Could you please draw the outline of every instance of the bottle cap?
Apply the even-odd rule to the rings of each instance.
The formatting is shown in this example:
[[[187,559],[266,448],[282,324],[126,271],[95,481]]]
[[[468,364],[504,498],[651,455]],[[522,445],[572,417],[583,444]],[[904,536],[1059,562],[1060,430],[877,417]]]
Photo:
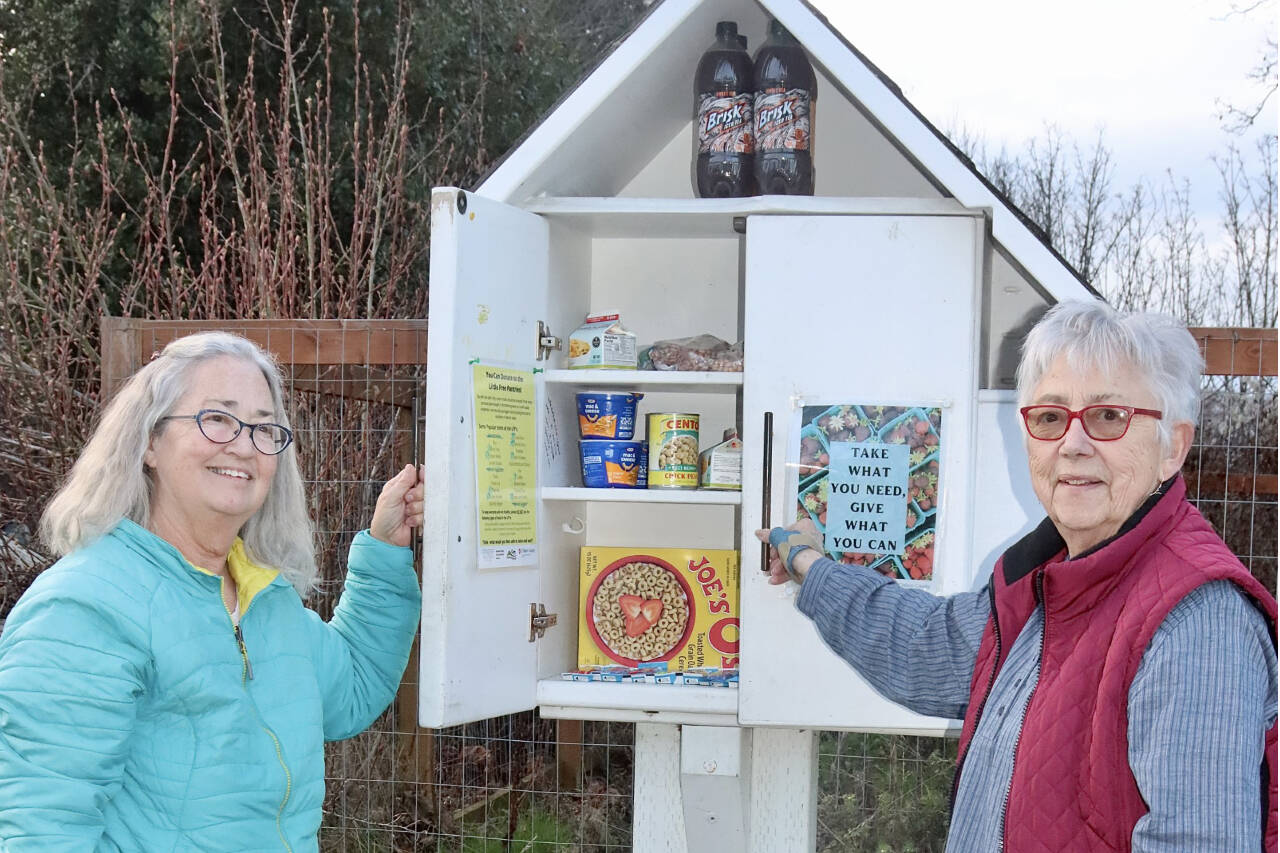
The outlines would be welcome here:
[[[735,21],[721,21],[716,23],[716,38],[720,39],[732,41],[736,39],[737,35],[737,25]]]

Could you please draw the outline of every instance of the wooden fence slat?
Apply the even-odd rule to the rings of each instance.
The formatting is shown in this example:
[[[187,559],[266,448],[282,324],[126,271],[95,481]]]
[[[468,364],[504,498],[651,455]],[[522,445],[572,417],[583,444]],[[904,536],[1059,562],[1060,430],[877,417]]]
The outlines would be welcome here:
[[[1184,470],[1184,476],[1187,481],[1189,492],[1205,497],[1212,497],[1216,495],[1231,495],[1237,498],[1256,496],[1274,496],[1278,494],[1276,474],[1237,473],[1224,473],[1220,471],[1203,471],[1190,468]]]
[[[1277,376],[1277,330],[1256,328],[1191,327],[1189,331],[1200,345],[1206,361],[1204,373],[1208,375],[1249,376]]]
[[[426,365],[427,320],[298,320],[132,321],[125,319],[125,328],[138,328],[137,356],[139,365],[147,361],[152,353],[178,337],[206,330],[231,331],[243,335],[290,365],[315,365],[338,364],[392,366]]]
[[[388,404],[404,409],[412,409],[414,398],[421,389],[418,382],[392,378],[385,370],[378,368],[366,368],[361,365],[321,365],[288,363],[283,366],[292,390],[337,396],[347,399]]]

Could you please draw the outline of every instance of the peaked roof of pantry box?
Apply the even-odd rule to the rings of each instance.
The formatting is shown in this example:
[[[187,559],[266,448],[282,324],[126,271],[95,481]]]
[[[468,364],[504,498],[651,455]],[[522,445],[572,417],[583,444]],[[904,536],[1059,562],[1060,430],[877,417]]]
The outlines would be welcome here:
[[[974,163],[905,98],[900,88],[842,35],[808,0],[663,0],[659,2],[532,126],[477,184],[475,192],[506,202],[519,203],[544,195],[607,196],[616,194],[644,163],[634,155],[639,150],[646,160],[691,121],[691,72],[718,20],[754,20],[762,31],[765,17],[775,17],[803,44],[812,60],[857,108],[941,194],[970,207],[986,207],[992,210],[992,237],[1010,259],[1055,300],[1097,294],[1050,244],[1045,234],[977,169]]]

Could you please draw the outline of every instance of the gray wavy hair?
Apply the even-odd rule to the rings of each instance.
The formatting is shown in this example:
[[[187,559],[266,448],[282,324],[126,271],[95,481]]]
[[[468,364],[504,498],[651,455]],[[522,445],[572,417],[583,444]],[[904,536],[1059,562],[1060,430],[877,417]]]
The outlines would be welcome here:
[[[283,382],[279,368],[272,357],[246,338],[225,332],[203,332],[175,339],[157,357],[130,377],[109,404],[61,488],[48,504],[40,523],[41,538],[58,557],[89,544],[127,518],[145,528],[149,523],[153,482],[142,461],[152,437],[166,426],[160,419],[169,413],[187,390],[191,372],[202,363],[221,356],[233,356],[259,367],[270,389],[276,422],[290,426],[283,402]],[[256,563],[276,568],[304,596],[313,586],[317,572],[313,531],[294,443],[278,456],[277,468],[262,507],[243,526],[240,532],[248,556]]]
[[[1164,314],[1140,312],[1124,314],[1100,300],[1071,300],[1058,303],[1047,312],[1026,337],[1017,371],[1019,406],[1029,405],[1033,391],[1058,357],[1065,356],[1069,365],[1076,370],[1096,369],[1103,374],[1127,365],[1133,366],[1156,397],[1163,417],[1157,424],[1162,447],[1169,449],[1173,426],[1179,422],[1197,423],[1204,361],[1196,341],[1182,323]]]

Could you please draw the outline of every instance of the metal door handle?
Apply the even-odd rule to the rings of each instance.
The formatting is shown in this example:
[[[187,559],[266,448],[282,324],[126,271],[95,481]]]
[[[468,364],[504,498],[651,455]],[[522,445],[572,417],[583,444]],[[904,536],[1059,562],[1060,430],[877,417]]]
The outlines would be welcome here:
[[[763,418],[763,463],[762,486],[762,528],[766,530],[770,529],[771,525],[772,445],[773,439],[773,412],[765,411]],[[761,545],[761,571],[769,573],[769,553],[770,545],[764,541]]]

